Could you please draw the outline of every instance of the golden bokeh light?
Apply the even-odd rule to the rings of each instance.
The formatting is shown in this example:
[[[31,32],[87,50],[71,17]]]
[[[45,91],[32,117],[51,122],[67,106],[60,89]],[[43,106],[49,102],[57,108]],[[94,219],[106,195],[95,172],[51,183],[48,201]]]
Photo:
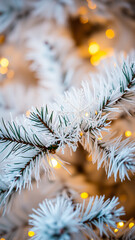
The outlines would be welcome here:
[[[128,130],[125,132],[125,135],[126,137],[130,137],[132,134],[132,132]]]
[[[81,130],[80,134],[81,138],[83,136],[83,132]]]
[[[83,25],[84,24],[88,23],[88,18],[84,16],[82,16],[80,17],[80,21]]]
[[[26,117],[30,117],[30,111],[28,109],[26,112]]]
[[[97,7],[95,3],[94,3],[90,0],[88,2],[88,7],[92,10],[96,9],[96,7]]]
[[[80,195],[82,199],[85,199],[89,197],[87,196],[89,196],[87,192],[82,192]]]
[[[8,68],[6,67],[0,67],[0,74],[4,75],[7,74],[8,70]]]
[[[57,169],[61,167],[60,163],[54,158],[52,158],[49,160],[49,164],[52,168],[56,168]]]
[[[32,231],[29,231],[28,234],[29,237],[32,237],[36,234]]]
[[[129,228],[131,229],[135,224],[132,222],[129,223]]]
[[[117,227],[115,230],[114,228],[114,232],[117,233],[118,231]]]
[[[117,228],[122,228],[124,226],[124,222],[122,221],[117,223]]]
[[[85,15],[87,12],[87,8],[83,6],[82,6],[78,9],[78,13],[82,15]]]
[[[4,68],[8,67],[9,63],[8,59],[6,58],[1,58],[0,63],[3,68]]]
[[[89,46],[88,50],[91,55],[92,55],[96,54],[99,50],[100,48],[99,44],[95,42],[91,42],[89,45]]]
[[[105,33],[107,38],[112,39],[115,37],[115,33],[113,29],[107,29]]]
[[[102,137],[98,137],[98,140],[102,140]]]

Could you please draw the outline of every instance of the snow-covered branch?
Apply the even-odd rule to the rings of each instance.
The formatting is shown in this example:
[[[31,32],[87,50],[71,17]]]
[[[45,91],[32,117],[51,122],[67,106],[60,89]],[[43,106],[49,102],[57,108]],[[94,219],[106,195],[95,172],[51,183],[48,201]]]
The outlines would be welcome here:
[[[100,91],[94,87],[94,95],[89,87],[88,83],[83,83],[82,88],[77,90],[73,88],[71,91],[65,93],[65,95],[60,97],[54,104],[43,107],[39,110],[35,108],[32,109],[29,117],[23,119],[22,123],[12,121],[9,123],[2,122],[0,132],[1,151],[2,157],[0,164],[3,178],[6,178],[5,181],[9,187],[7,192],[11,192],[13,188],[20,189],[28,184],[29,188],[31,184],[31,177],[33,170],[35,173],[35,178],[39,180],[39,167],[42,162],[47,162],[43,164],[47,170],[48,160],[52,154],[59,150],[63,151],[66,145],[74,151],[76,150],[78,142],[81,142],[85,149],[92,151],[94,157],[94,161],[98,160],[98,166],[100,166],[103,162],[110,177],[113,172],[116,180],[118,170],[121,181],[127,176],[128,178],[128,169],[133,173],[135,172],[134,154],[135,150],[135,142],[121,141],[121,138],[116,139],[115,137],[110,140],[109,135],[101,142],[98,139],[103,131],[109,131],[108,127],[112,118],[112,113],[120,112],[122,107],[125,106],[124,102],[132,103],[135,95],[134,80],[135,69],[133,60],[128,66],[129,57],[122,65],[122,69],[117,69],[117,74],[108,74],[108,78],[101,85]],[[116,75],[117,79],[113,77]]]
[[[34,231],[35,235],[32,239],[49,239],[47,240],[55,239],[59,239],[63,240],[68,239],[74,239],[74,234],[77,239],[85,239],[85,236],[94,237],[94,239],[99,239],[99,235],[102,236],[104,232],[104,234],[108,236],[108,232],[112,230],[110,229],[116,227],[116,223],[121,219],[119,217],[124,214],[123,207],[116,209],[116,207],[119,203],[118,204],[118,199],[114,197],[112,200],[108,199],[109,200],[104,201],[104,196],[99,198],[90,197],[87,207],[84,202],[83,204],[74,204],[70,198],[66,198],[62,196],[58,196],[56,199],[50,200],[46,200],[41,204],[39,204],[39,208],[29,217],[31,217],[30,221],[30,225],[33,225],[32,231]],[[96,230],[97,228],[100,230],[100,234],[98,234]]]

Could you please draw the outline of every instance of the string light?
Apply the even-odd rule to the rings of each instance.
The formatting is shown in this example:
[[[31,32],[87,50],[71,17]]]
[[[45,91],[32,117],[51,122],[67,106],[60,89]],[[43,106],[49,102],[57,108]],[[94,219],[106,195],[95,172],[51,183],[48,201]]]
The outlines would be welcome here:
[[[129,228],[131,229],[134,225],[134,223],[132,222],[129,223]]]
[[[81,198],[84,199],[88,198],[88,196],[89,196],[87,192],[84,192],[80,194]]]
[[[96,7],[97,7],[95,3],[94,3],[90,0],[88,0],[88,7],[92,10],[96,9]]]
[[[61,167],[61,166],[58,161],[54,158],[51,158],[49,161],[49,165],[53,168],[57,168],[57,169]]]
[[[98,140],[102,140],[102,137],[99,137]]]
[[[118,231],[117,227],[115,230],[114,228],[114,232],[117,233]]]
[[[87,118],[89,114],[88,113],[87,111],[85,114],[85,115]]]
[[[90,61],[92,65],[96,66],[101,62],[99,61],[107,56],[107,53],[104,51],[100,51],[98,52],[90,58]]]
[[[117,228],[122,228],[124,226],[124,222],[118,222],[117,224]]]
[[[0,240],[7,240],[5,238],[1,238]]]
[[[83,132],[81,130],[80,134],[81,138],[83,136]]]
[[[0,67],[0,73],[3,75],[5,75],[8,71],[7,67]]]
[[[113,39],[115,37],[115,33],[113,29],[107,29],[105,33],[106,33],[106,37],[110,39]]]
[[[85,15],[87,12],[87,8],[83,6],[79,8],[78,13],[82,15]]]
[[[96,116],[98,113],[96,110],[95,112]]]
[[[132,132],[128,130],[125,132],[125,135],[126,137],[130,137],[132,134]]]
[[[29,117],[30,115],[30,111],[28,111],[30,110],[26,111],[26,117]]]
[[[29,237],[32,237],[36,234],[32,231],[29,231],[28,234]]]
[[[82,16],[80,17],[80,21],[83,25],[84,24],[88,23],[88,18],[84,16]]]
[[[88,50],[91,55],[93,55],[98,52],[100,48],[99,44],[98,44],[95,42],[91,42],[89,45],[89,46]]]
[[[1,66],[4,68],[8,67],[9,63],[8,59],[4,58],[3,57],[0,61]]]

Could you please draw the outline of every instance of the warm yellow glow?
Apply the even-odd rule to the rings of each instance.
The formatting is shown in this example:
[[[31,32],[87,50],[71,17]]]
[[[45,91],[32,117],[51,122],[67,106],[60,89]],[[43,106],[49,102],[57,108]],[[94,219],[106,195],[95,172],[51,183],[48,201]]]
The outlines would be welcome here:
[[[98,140],[102,140],[102,137],[99,137]]]
[[[53,158],[52,157],[49,161],[49,165],[53,168],[60,168],[61,166],[57,160]]]
[[[89,48],[88,49],[90,54],[92,55],[96,54],[99,50],[100,49],[99,44],[95,43],[97,42],[92,42],[89,44]]]
[[[86,158],[87,161],[92,162],[92,155],[87,155]]]
[[[107,52],[105,51],[98,51],[95,55],[91,56],[90,61],[93,66],[97,66],[100,62],[100,60],[105,58],[107,56]]]
[[[80,134],[81,138],[83,136],[83,132],[81,130]]]
[[[84,24],[88,23],[88,18],[84,16],[82,16],[80,17],[80,21],[83,25]]]
[[[89,114],[88,113],[87,111],[85,114],[85,115],[87,118]]]
[[[108,29],[107,28],[106,33],[107,38],[111,39],[115,37],[115,33],[113,29]]]
[[[0,61],[1,66],[5,68],[8,67],[9,63],[8,59],[4,58],[3,57]]]
[[[117,227],[115,230],[114,228],[114,232],[117,233],[118,231]]]
[[[122,228],[124,226],[124,222],[120,221],[122,222],[118,222],[117,224],[117,228]]]
[[[95,112],[96,116],[98,113],[96,110]]]
[[[1,238],[0,240],[7,240],[5,238]]]
[[[85,15],[87,12],[87,8],[83,6],[81,7],[80,7],[78,11],[80,13],[78,14]]]
[[[30,110],[26,111],[26,117],[29,117],[30,115],[30,111],[28,111]]]
[[[0,44],[3,44],[5,41],[5,36],[4,35],[0,35]]]
[[[84,192],[80,194],[81,198],[85,199],[89,197],[87,196],[89,196],[87,192]]]
[[[134,223],[132,222],[129,223],[129,228],[131,229],[134,225]]]
[[[0,67],[0,74],[4,74],[3,75],[7,73],[8,71],[7,67]]]
[[[96,4],[94,3],[90,0],[88,3],[88,7],[93,10],[96,9]]]
[[[125,132],[125,135],[126,137],[130,137],[132,134],[132,132],[128,130]]]
[[[9,70],[7,73],[7,77],[8,79],[12,79],[14,76],[14,71],[13,70]]]
[[[32,237],[36,234],[32,231],[29,231],[28,234],[29,237]]]

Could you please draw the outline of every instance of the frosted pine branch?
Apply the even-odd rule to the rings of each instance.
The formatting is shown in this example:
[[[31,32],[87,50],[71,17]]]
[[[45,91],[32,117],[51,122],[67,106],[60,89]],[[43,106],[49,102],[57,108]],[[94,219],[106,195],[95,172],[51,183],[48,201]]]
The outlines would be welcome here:
[[[39,174],[40,164],[43,164],[45,169],[48,169],[48,160],[50,155],[55,153],[56,150],[62,150],[63,152],[66,145],[74,151],[76,150],[78,142],[81,142],[84,147],[94,153],[94,161],[98,160],[98,166],[100,166],[103,162],[110,177],[114,172],[115,180],[119,170],[119,175],[122,181],[127,176],[128,178],[128,170],[133,173],[135,172],[134,157],[135,146],[134,142],[129,143],[125,141],[121,143],[121,139],[115,139],[110,140],[107,136],[105,142],[99,142],[97,139],[103,131],[109,131],[108,127],[110,124],[111,113],[120,112],[125,100],[133,104],[132,98],[134,98],[134,80],[135,82],[134,75],[134,62],[132,60],[128,66],[126,59],[122,69],[117,69],[117,79],[113,78],[109,78],[102,83],[100,91],[95,89],[94,95],[89,87],[88,83],[84,83],[81,89],[77,90],[73,88],[70,92],[66,92],[64,96],[60,96],[58,100],[52,105],[45,106],[39,110],[33,108],[28,119],[24,118],[23,123],[12,122],[7,124],[3,122],[0,131],[0,138],[2,154],[2,159],[0,163],[3,177],[6,177],[5,181],[9,187],[7,192],[11,192],[14,188],[19,189],[31,186],[31,177],[34,170],[36,180],[39,180]],[[121,148],[124,143],[125,149]],[[121,102],[121,106],[118,103]],[[112,75],[110,71],[110,76]]]
[[[98,138],[98,139],[93,137],[86,141],[84,137],[81,142],[86,150],[88,150],[91,154],[93,163],[97,163],[98,170],[101,166],[105,166],[106,171],[108,176],[108,178],[112,176],[112,174],[114,174],[115,182],[118,176],[122,181],[126,179],[124,178],[126,177],[130,180],[129,173],[135,174],[135,156],[134,158],[135,150],[135,143],[134,141],[130,141],[130,139],[122,140],[122,137],[116,138],[113,137],[113,134],[108,134],[102,139]]]
[[[74,235],[79,238],[82,234],[83,238],[86,234],[90,237],[94,237],[94,239],[100,239],[96,231],[95,227],[99,228],[101,237],[103,233],[108,236],[107,231],[116,226],[116,222],[120,220],[119,217],[124,214],[123,208],[115,209],[118,204],[118,199],[114,197],[112,200],[108,199],[107,201],[104,201],[104,197],[97,198],[91,197],[87,206],[83,203],[84,204],[73,204],[72,199],[61,197],[60,196],[55,199],[51,200],[46,200],[41,204],[40,204],[38,209],[33,211],[35,212],[31,216],[30,223],[33,227],[32,229],[35,233],[34,240],[45,238],[49,240],[54,239],[59,239],[64,240],[71,239]],[[107,228],[106,223],[108,226]]]

